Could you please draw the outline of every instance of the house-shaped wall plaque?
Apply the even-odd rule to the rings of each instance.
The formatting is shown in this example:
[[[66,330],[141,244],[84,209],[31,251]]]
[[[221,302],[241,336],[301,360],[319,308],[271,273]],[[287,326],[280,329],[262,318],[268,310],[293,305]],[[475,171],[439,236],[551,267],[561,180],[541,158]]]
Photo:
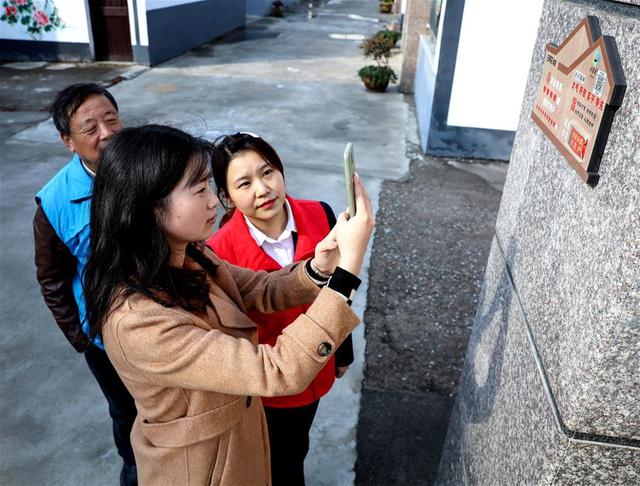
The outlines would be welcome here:
[[[544,65],[531,117],[586,183],[593,187],[599,182],[599,168],[613,120],[614,113],[621,105],[626,88],[626,83],[615,39],[610,36],[602,36],[597,16],[586,16],[559,47],[550,43],[546,45]]]

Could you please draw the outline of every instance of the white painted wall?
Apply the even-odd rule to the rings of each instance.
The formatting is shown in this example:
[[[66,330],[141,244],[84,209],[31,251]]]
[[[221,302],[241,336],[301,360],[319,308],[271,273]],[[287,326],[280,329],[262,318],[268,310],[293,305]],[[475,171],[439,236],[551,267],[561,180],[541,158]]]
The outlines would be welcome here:
[[[53,4],[57,7],[59,16],[65,24],[62,28],[54,29],[49,32],[43,32],[41,39],[33,39],[26,31],[26,27],[19,23],[11,25],[0,20],[0,39],[39,41],[47,41],[77,43],[90,43],[90,38],[88,20],[89,17],[85,7],[85,2],[78,0],[49,0],[49,4]],[[35,3],[44,6],[44,0],[36,0]]]
[[[435,40],[435,44],[433,44],[433,35],[431,34],[428,39],[425,37],[425,45],[427,48],[425,51],[431,67],[434,74],[437,74],[440,52],[442,41],[442,35],[445,16],[447,5],[447,0],[441,0],[441,7],[437,30],[438,34]]]
[[[138,21],[139,37],[138,41],[140,46],[149,46],[147,15],[146,13],[148,9],[147,3],[154,1],[152,0],[136,0],[137,16]],[[131,0],[128,0],[129,4],[131,4]]]
[[[543,0],[516,1],[512,0],[465,0],[464,10],[448,116],[448,125],[479,128],[516,131],[540,17],[542,12]]]
[[[131,45],[133,46],[138,45],[138,41],[136,33],[135,24],[135,8],[133,0],[127,0],[128,16],[130,32]]]

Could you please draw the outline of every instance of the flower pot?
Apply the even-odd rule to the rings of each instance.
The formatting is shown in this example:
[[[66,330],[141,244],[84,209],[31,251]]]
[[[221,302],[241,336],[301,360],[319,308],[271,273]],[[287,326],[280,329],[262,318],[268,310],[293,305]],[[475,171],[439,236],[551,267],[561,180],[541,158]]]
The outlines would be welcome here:
[[[389,82],[389,80],[383,83],[376,83],[372,78],[368,77],[363,77],[362,80],[366,88],[372,91],[381,92],[385,92],[388,86]]]
[[[393,3],[381,2],[379,4],[379,12],[382,13],[391,13],[393,7]]]

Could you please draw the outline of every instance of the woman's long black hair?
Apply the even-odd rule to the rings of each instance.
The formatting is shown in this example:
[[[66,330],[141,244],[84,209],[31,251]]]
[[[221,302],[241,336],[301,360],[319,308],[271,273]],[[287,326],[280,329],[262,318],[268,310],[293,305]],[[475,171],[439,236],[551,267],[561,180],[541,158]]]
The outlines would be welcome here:
[[[188,271],[169,266],[170,248],[165,234],[158,224],[156,215],[164,209],[169,195],[186,173],[190,184],[194,184],[210,173],[211,144],[169,126],[148,125],[134,128],[126,128],[113,137],[103,152],[99,162],[93,189],[90,224],[90,250],[83,281],[86,306],[91,336],[100,335],[103,323],[120,300],[135,292],[139,292],[166,306],[179,306],[189,310],[203,312],[210,303],[205,272]],[[216,270],[193,245],[189,245],[186,253],[210,273]]]

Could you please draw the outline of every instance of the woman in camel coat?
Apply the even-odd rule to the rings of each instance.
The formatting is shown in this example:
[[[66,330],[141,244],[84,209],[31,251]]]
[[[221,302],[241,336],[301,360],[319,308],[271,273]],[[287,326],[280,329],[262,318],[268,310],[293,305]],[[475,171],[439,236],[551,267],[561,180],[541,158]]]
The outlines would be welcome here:
[[[122,130],[106,148],[96,175],[91,214],[91,250],[84,281],[91,330],[101,335],[111,361],[136,401],[138,415],[131,435],[141,485],[270,485],[268,434],[260,396],[291,395],[305,388],[359,321],[348,305],[359,283],[358,275],[373,226],[371,205],[361,183],[357,178],[358,214],[349,220],[342,214],[334,231],[318,245],[314,259],[290,265],[274,273],[255,272],[225,263],[196,242],[206,239],[212,231],[218,202],[209,185],[209,145],[170,127],[150,126]],[[312,302],[311,307],[285,330],[274,346],[257,344],[257,327],[246,315],[246,311],[270,312]],[[323,274],[333,274],[328,284]]]

